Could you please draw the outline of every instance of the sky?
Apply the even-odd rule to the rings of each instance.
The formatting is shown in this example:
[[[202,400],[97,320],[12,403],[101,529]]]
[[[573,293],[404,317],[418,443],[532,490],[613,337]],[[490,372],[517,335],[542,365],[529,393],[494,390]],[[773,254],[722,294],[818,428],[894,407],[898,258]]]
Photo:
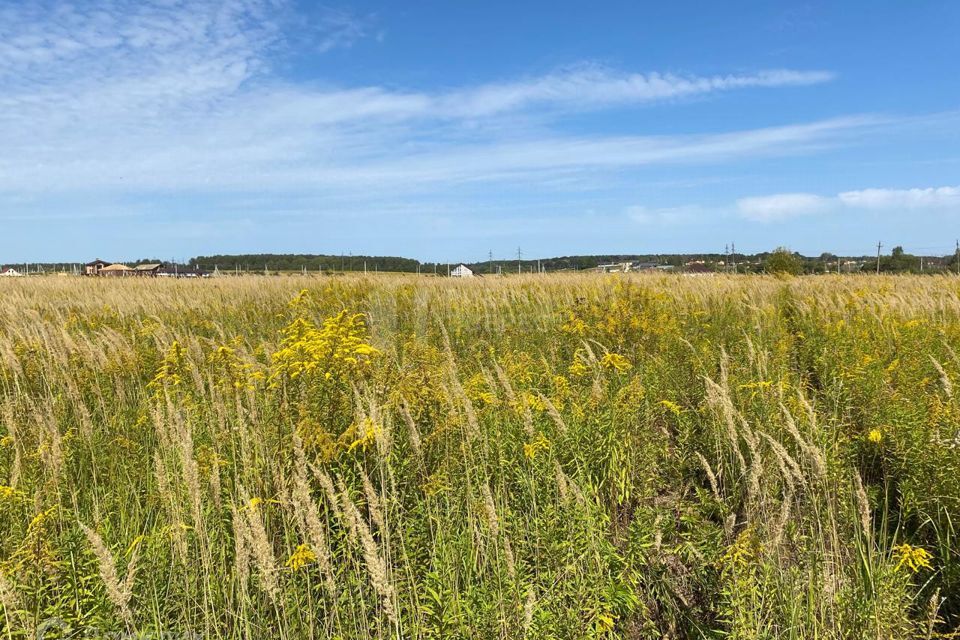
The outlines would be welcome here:
[[[960,233],[960,3],[950,0],[911,2],[782,2],[734,0],[726,2],[419,0],[333,4],[287,0],[0,0],[0,262],[175,259],[222,253],[301,253],[397,255],[444,263],[515,257],[519,248],[527,258],[580,254],[722,252],[729,243],[747,254],[784,246],[806,254],[869,255],[879,242],[923,254],[950,254]]]

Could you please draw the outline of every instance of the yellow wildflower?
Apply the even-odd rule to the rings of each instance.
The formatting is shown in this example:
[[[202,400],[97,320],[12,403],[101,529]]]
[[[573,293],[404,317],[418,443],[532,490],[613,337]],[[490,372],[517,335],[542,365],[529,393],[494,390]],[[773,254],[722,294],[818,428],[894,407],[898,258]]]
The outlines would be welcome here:
[[[568,380],[561,375],[555,375],[552,379],[554,390],[554,399],[561,402],[570,396],[570,384]]]
[[[907,543],[905,543],[894,547],[894,553],[900,559],[895,569],[898,570],[905,566],[915,573],[919,571],[921,568],[932,569],[931,560],[932,556],[929,552],[922,548],[913,546]]]
[[[569,366],[568,371],[572,377],[582,377],[588,373],[589,369],[579,357]]]
[[[297,571],[307,565],[317,561],[317,557],[315,553],[308,544],[300,544],[287,561],[285,565],[295,571]]]
[[[305,289],[301,289],[299,293],[289,302],[289,306],[293,308],[301,305],[310,301],[310,295],[309,290]]]
[[[520,410],[524,406],[535,412],[542,412],[546,410],[546,405],[541,396],[528,392],[524,392],[521,397],[520,401],[516,403],[515,409]]]
[[[875,444],[880,444],[882,440],[883,436],[882,432],[878,429],[872,429],[869,433],[867,437],[869,441]]]
[[[468,398],[473,402],[482,406],[495,404],[497,400],[496,396],[489,388],[486,378],[482,373],[478,373],[467,380],[464,384],[464,390]]]
[[[183,348],[178,341],[174,341],[169,348],[153,379],[147,386],[155,389],[155,393],[158,398],[161,394],[160,389],[167,383],[173,386],[177,386],[181,384],[183,379],[182,374],[185,363],[185,356]]]
[[[43,530],[53,514],[56,510],[56,507],[52,507],[44,511],[38,512],[28,525],[28,534],[33,534]]]
[[[658,403],[666,409],[678,417],[681,415],[682,409],[678,404],[673,402],[669,400],[662,400]]]
[[[721,559],[721,562],[724,567],[730,569],[743,569],[749,567],[760,553],[761,549],[759,539],[752,525],[750,525],[742,531],[732,545],[729,546],[726,552]]]
[[[523,450],[524,456],[530,460],[534,460],[540,451],[548,449],[550,443],[541,433],[536,440],[530,443],[525,443],[523,446]]]
[[[617,617],[605,612],[597,615],[596,620],[596,630],[600,633],[605,633],[613,630],[616,618]]]
[[[279,350],[271,356],[275,367],[270,380],[275,381],[284,377],[294,379],[313,376],[325,380],[344,379],[367,368],[373,357],[380,354],[379,350],[364,342],[367,333],[363,314],[350,314],[345,310],[337,315],[326,319],[319,328],[306,318],[297,318],[282,331],[283,337]]]
[[[376,424],[370,418],[365,418],[360,424],[354,425],[346,431],[344,435],[349,435],[351,431],[355,434],[355,439],[348,445],[347,449],[348,453],[353,451],[358,448],[365,450],[371,445],[375,443],[380,430]]]
[[[628,370],[632,368],[632,364],[623,356],[612,352],[607,352],[601,360],[601,365],[606,368],[620,372]]]

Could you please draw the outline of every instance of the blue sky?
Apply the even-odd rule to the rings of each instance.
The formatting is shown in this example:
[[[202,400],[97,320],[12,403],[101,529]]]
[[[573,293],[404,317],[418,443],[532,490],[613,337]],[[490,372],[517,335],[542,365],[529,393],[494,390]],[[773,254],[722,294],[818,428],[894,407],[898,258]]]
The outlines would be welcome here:
[[[718,252],[731,242],[746,253],[786,245],[804,253],[870,254],[878,241],[923,253],[949,253],[960,230],[960,4],[951,0],[919,2],[477,2],[423,1],[326,4],[280,0],[0,1],[0,262],[191,257],[200,254],[254,252],[392,254],[446,262],[515,255],[518,246],[530,257],[591,253]]]

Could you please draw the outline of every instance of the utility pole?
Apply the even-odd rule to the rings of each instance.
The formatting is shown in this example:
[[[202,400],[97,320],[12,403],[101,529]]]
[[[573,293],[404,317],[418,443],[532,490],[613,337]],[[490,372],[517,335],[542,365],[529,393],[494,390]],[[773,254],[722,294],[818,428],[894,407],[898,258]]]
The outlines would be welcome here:
[[[517,256],[518,254],[518,275],[521,274],[521,262],[522,252],[520,247],[518,247]]]
[[[737,273],[736,252],[735,247],[735,243],[731,243],[731,256],[733,271],[735,275]]]
[[[880,271],[880,259],[882,243],[878,241],[877,250],[877,251],[876,274],[879,275]]]
[[[492,251],[491,249],[488,253],[488,274],[492,274]]]
[[[956,271],[959,276],[960,274],[960,240],[958,240],[956,246],[955,259],[956,267]]]

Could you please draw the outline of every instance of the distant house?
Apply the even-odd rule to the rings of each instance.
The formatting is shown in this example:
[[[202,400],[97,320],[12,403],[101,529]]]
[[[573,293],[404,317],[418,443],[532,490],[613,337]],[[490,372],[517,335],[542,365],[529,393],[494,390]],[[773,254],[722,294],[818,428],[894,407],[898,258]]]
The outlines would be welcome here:
[[[12,267],[5,267],[0,270],[0,276],[5,277],[21,277],[24,275]]]
[[[659,268],[660,264],[656,262],[632,262],[630,268],[631,271],[640,271],[655,270]]]
[[[120,263],[116,263],[103,267],[99,270],[98,275],[114,277],[123,277],[135,275],[135,270],[126,265]]]
[[[661,266],[655,262],[626,261],[618,263],[602,264],[596,267],[598,271],[609,273],[654,270]]]
[[[209,272],[193,267],[194,268],[177,265],[162,265],[156,270],[155,275],[159,277],[176,278],[205,278],[210,277]]]
[[[473,277],[474,275],[473,271],[463,264],[461,264],[451,271],[451,277],[458,277],[462,278],[467,277]]]
[[[84,265],[84,275],[94,276],[98,276],[104,267],[110,266],[110,263],[99,259],[93,261]]]
[[[621,272],[627,270],[626,263],[612,263],[608,264],[601,264],[596,267],[598,271],[609,273]]]
[[[137,265],[133,268],[135,275],[140,276],[153,277],[157,276],[162,266],[160,263],[151,263],[147,264],[143,264]]]

